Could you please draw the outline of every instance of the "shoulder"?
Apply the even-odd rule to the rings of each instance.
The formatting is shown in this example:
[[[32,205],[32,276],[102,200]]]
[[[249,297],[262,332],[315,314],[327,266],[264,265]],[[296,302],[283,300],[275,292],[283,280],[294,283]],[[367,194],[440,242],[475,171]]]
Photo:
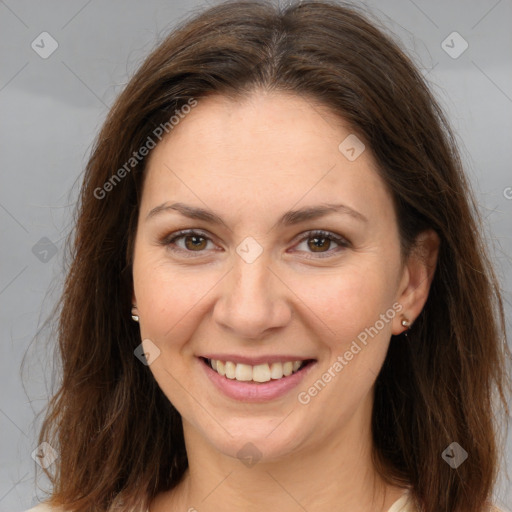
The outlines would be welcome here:
[[[391,507],[387,512],[419,512],[419,510],[415,504],[412,495],[411,490],[407,489],[403,494]],[[488,508],[484,512],[509,512],[505,510],[500,508],[493,504],[488,504]]]
[[[48,505],[45,503],[39,503],[39,504],[32,508],[28,510],[24,511],[25,512],[66,512],[65,510],[59,507],[55,507]]]
[[[68,512],[65,508],[59,507],[51,506],[46,503],[39,503],[39,504],[23,512]],[[148,512],[150,511],[145,511]]]

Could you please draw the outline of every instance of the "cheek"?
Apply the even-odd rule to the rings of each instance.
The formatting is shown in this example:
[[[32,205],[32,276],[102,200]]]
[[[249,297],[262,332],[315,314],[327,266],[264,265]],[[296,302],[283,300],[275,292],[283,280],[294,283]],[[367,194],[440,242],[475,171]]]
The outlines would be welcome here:
[[[380,264],[369,263],[367,264],[349,265],[327,275],[322,276],[318,275],[297,280],[293,287],[297,294],[304,302],[323,324],[331,340],[329,343],[333,348],[348,343],[367,327],[373,326],[378,319],[383,314],[393,305],[393,287],[388,274]]]
[[[322,331],[321,343],[326,351],[326,356],[316,374],[300,390],[302,394],[298,398],[301,404],[308,403],[316,414],[324,416],[326,410],[330,410],[329,419],[325,421],[324,429],[334,428],[347,421],[355,412],[370,391],[385,359],[390,339],[393,319],[398,313],[393,306],[393,288],[389,274],[377,265],[347,268],[323,282],[311,280],[307,303],[308,307],[320,317],[322,324],[326,326]],[[307,293],[305,287],[298,295]]]
[[[393,275],[387,272],[383,265],[378,264],[374,261],[367,264],[349,265],[324,279],[305,279],[297,294],[304,299],[308,307],[321,321],[316,320],[316,325],[322,325],[321,341],[326,357],[314,380],[320,378],[328,388],[318,403],[332,403],[333,408],[343,404],[339,412],[345,414],[353,409],[369,390],[379,372],[385,358],[392,330],[392,321],[397,312],[393,307],[394,300]]]
[[[177,347],[189,338],[198,327],[198,317],[204,314],[204,307],[207,301],[208,294],[221,277],[213,272],[202,272],[197,269],[178,268],[165,262],[158,261],[151,261],[151,257],[145,258],[141,253],[140,264],[136,258],[134,265],[134,287],[140,319],[141,334],[143,338],[150,338],[168,348]]]

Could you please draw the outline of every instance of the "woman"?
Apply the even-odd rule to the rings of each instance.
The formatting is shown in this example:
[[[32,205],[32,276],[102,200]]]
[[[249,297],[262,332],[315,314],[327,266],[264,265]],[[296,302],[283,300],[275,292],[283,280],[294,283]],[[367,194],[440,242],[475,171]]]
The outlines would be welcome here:
[[[160,511],[307,510],[474,512],[487,510],[497,472],[499,452],[495,416],[508,391],[503,311],[498,285],[483,246],[476,209],[446,120],[416,69],[401,49],[353,8],[333,3],[308,1],[281,8],[262,2],[230,2],[206,10],[173,32],[146,60],[115,103],[100,134],[84,176],[70,268],[63,296],[59,337],[63,368],[62,386],[50,404],[39,439],[55,449],[59,457],[45,470],[55,485],[50,500],[33,512],[62,509],[70,512],[120,510]]]

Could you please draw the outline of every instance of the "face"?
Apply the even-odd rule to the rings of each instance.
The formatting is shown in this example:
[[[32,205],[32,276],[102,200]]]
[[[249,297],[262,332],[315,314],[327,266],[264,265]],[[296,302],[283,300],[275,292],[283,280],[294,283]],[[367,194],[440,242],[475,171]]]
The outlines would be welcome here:
[[[356,159],[359,146],[342,142],[353,133],[338,117],[300,97],[275,93],[256,93],[238,102],[219,96],[202,99],[149,156],[134,249],[134,300],[140,320],[141,338],[152,362],[149,367],[160,387],[181,414],[185,432],[205,441],[212,449],[233,456],[249,442],[268,460],[314,449],[357,423],[357,428],[368,428],[373,385],[386,354],[391,334],[401,332],[401,298],[408,272],[401,266],[398,230],[392,200],[377,172],[368,146]],[[312,214],[319,206],[326,210]]]

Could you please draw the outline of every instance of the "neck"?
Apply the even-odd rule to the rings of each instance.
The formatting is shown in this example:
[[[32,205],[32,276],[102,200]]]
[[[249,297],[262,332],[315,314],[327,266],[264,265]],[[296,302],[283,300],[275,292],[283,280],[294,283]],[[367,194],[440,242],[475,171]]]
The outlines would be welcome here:
[[[157,497],[151,507],[151,512],[182,510],[186,511],[217,512],[220,508],[224,512],[274,510],[286,512],[331,510],[353,512],[385,512],[403,494],[403,489],[385,483],[375,470],[371,458],[372,438],[366,407],[362,408],[336,437],[303,447],[284,457],[270,460],[263,458],[249,467],[240,460],[221,454],[184,420],[184,429],[189,465],[188,469],[179,485],[174,489]]]

